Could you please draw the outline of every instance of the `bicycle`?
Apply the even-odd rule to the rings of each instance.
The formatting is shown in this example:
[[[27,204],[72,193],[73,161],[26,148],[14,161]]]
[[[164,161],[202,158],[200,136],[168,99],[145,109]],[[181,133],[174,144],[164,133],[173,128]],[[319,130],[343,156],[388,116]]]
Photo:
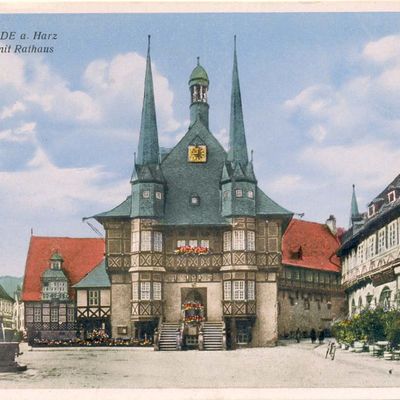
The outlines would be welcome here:
[[[335,343],[333,342],[329,342],[328,345],[325,357],[325,360],[328,356],[329,355],[332,361],[333,361],[335,357],[336,347]]]

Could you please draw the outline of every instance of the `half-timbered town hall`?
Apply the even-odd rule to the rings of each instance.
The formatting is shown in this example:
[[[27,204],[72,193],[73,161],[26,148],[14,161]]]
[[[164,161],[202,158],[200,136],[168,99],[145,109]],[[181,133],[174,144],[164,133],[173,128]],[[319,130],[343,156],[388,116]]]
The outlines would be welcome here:
[[[187,132],[173,149],[160,153],[153,88],[150,54],[148,49],[143,105],[139,141],[131,183],[131,194],[113,209],[93,216],[104,227],[106,234],[106,265],[111,283],[111,324],[113,337],[152,337],[161,349],[181,347],[212,349],[245,345],[264,346],[275,344],[278,336],[277,323],[277,275],[281,267],[281,237],[292,216],[290,212],[273,201],[258,187],[252,160],[248,155],[239,81],[237,56],[235,47],[233,64],[229,142],[229,148],[226,152],[209,129],[209,107],[207,96],[210,83],[207,72],[198,61],[189,79],[190,103],[190,124]]]

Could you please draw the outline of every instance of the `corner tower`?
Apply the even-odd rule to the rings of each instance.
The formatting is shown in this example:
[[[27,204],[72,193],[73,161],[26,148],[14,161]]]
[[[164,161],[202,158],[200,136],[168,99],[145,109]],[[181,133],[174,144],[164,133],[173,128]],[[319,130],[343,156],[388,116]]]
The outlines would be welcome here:
[[[252,160],[249,161],[245,132],[239,79],[236,49],[236,35],[234,41],[234,56],[232,78],[230,124],[229,141],[229,148],[226,162],[223,168],[221,180],[222,198],[222,215],[225,217],[238,216],[255,216],[256,212],[256,193],[257,183],[253,169]]]
[[[160,167],[158,135],[156,116],[153,84],[150,53],[150,35],[148,38],[148,49],[147,54],[143,104],[137,157],[135,161],[134,169],[131,180],[132,190],[131,202],[132,200],[131,214],[131,218],[144,217],[162,218],[164,211],[164,187],[165,181]]]

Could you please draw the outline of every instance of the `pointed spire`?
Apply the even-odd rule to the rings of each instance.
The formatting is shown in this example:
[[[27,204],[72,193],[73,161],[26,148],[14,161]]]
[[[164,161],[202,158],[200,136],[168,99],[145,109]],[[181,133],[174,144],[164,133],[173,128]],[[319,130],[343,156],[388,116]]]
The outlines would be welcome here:
[[[350,218],[350,226],[352,226],[354,222],[360,220],[360,214],[359,212],[357,199],[356,197],[355,186],[353,183],[352,187],[353,187],[351,203]]]
[[[150,34],[148,37],[148,47],[145,78],[143,106],[142,110],[141,123],[137,159],[137,165],[157,164],[159,161],[159,152],[158,135],[156,117],[153,83],[151,66],[150,49]]]
[[[234,57],[232,79],[231,106],[230,125],[229,148],[227,160],[229,161],[237,161],[247,165],[248,159],[247,146],[246,141],[243,116],[242,105],[239,81],[236,48],[236,34],[234,37]]]

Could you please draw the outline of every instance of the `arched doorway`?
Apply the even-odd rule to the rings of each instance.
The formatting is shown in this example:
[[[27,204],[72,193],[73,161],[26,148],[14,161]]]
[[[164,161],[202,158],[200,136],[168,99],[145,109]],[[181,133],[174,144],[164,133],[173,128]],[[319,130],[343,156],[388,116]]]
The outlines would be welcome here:
[[[181,291],[181,302],[183,307],[185,305],[183,304],[192,303],[196,303],[202,306],[203,306],[203,314],[206,319],[207,315],[207,289],[205,288],[182,288]]]

